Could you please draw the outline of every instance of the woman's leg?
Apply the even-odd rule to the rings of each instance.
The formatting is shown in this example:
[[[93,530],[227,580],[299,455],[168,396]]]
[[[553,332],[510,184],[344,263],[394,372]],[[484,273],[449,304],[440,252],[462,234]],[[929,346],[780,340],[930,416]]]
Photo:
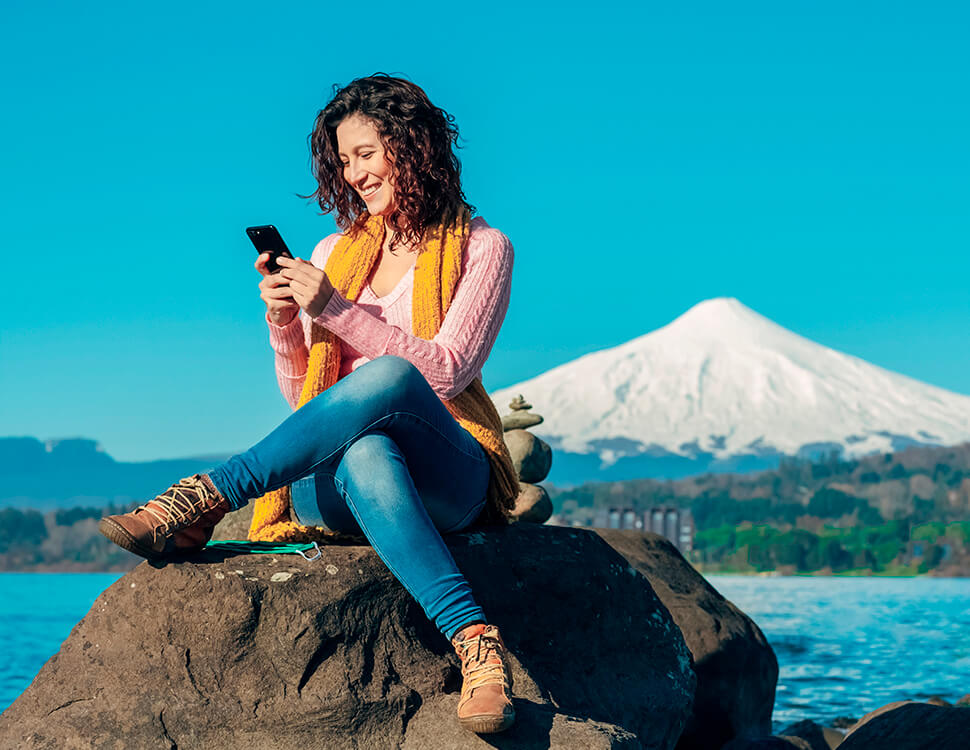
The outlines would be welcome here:
[[[345,450],[342,458],[332,473],[323,470],[314,476],[316,495],[312,507],[308,507],[309,492],[301,496],[295,509],[301,523],[326,526],[332,530],[364,534],[386,565],[423,608],[428,617],[449,640],[461,627],[473,622],[485,622],[485,617],[463,575],[459,571],[440,533],[468,525],[483,507],[489,469],[484,455],[474,460],[429,433],[420,449],[437,455],[438,464],[433,471],[411,472],[412,461],[389,435],[378,431],[361,436]]]
[[[363,365],[305,404],[250,450],[232,457],[208,473],[214,484],[234,508],[239,508],[249,500],[327,467],[337,465],[348,446],[368,432],[382,431],[397,442],[410,462],[426,465],[437,461],[433,448],[421,449],[421,442],[428,435],[434,435],[458,453],[477,458],[482,456],[481,448],[472,436],[457,423],[417,369],[402,357],[384,356]]]
[[[365,434],[347,448],[333,473],[324,469],[309,480],[314,492],[297,492],[294,499],[301,521],[324,524],[338,531],[363,531],[390,570],[422,606],[427,615],[453,644],[461,660],[463,679],[457,714],[463,727],[476,732],[489,733],[504,730],[514,722],[515,711],[511,701],[512,677],[507,655],[498,629],[487,624],[468,584],[458,570],[438,531],[465,527],[482,508],[489,470],[483,453],[476,459],[456,450],[433,431],[428,431],[418,422],[400,440],[410,448],[410,453],[383,431]]]

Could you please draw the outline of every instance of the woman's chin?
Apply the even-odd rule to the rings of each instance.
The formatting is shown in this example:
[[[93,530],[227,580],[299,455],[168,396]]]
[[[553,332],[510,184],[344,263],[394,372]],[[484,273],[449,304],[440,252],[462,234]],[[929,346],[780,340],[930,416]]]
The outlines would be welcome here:
[[[372,216],[387,216],[393,213],[394,206],[386,202],[374,202],[376,203],[367,205],[368,213]]]

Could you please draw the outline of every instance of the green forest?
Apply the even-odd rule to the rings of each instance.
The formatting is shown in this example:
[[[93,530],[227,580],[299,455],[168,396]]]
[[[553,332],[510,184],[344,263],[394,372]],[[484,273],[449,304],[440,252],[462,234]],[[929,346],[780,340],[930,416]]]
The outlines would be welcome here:
[[[848,460],[835,453],[816,461],[785,459],[776,470],[745,475],[713,474],[673,481],[647,479],[605,483],[590,483],[568,489],[548,488],[560,523],[590,525],[598,509],[630,508],[640,512],[659,505],[690,509],[697,529],[690,560],[704,572],[757,572],[910,575],[929,573],[937,575],[970,575],[970,444],[944,448],[919,446],[899,452]]]
[[[35,510],[25,510],[10,508],[0,509],[0,571],[125,571],[131,569],[141,560],[110,542],[97,531],[97,523],[104,515],[127,511],[129,507],[109,506],[105,508],[82,507],[41,513]]]

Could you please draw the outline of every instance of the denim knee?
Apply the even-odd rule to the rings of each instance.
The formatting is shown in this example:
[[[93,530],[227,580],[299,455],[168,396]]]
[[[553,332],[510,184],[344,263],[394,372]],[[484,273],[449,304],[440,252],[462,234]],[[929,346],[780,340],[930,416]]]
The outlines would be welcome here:
[[[426,395],[431,389],[421,372],[407,359],[394,355],[383,355],[365,363],[346,376],[344,386],[355,400],[364,403],[383,404],[388,407],[395,407],[399,404],[413,407],[419,394]],[[314,400],[320,399],[327,391],[323,391]]]
[[[376,386],[381,392],[392,391],[409,391],[417,385],[427,385],[423,375],[408,359],[395,355],[382,355],[358,367],[354,374],[365,375],[374,381]]]
[[[396,499],[401,497],[402,489],[393,481],[402,475],[398,472],[375,471],[375,467],[390,462],[397,461],[401,463],[401,468],[406,471],[406,462],[387,435],[378,432],[363,435],[347,447],[336,470],[335,477],[348,502],[355,505],[358,512],[364,511],[366,515],[379,510],[380,514],[392,518],[395,514]],[[366,508],[359,507],[366,502]]]

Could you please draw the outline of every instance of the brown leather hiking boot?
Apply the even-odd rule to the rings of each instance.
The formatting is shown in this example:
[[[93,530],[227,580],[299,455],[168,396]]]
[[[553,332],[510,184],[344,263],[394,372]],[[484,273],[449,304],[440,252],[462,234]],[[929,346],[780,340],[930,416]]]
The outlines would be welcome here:
[[[231,508],[228,502],[215,487],[206,474],[197,474],[183,479],[153,500],[126,514],[104,517],[99,524],[99,531],[110,540],[128,551],[151,560],[160,560],[173,555],[191,553],[202,549],[211,537],[214,527]]]
[[[505,647],[497,628],[491,625],[477,624],[466,627],[455,636],[452,643],[461,660],[463,681],[458,709],[458,715],[461,727],[479,734],[495,733],[508,729],[515,721],[515,711],[511,701],[512,676]]]

